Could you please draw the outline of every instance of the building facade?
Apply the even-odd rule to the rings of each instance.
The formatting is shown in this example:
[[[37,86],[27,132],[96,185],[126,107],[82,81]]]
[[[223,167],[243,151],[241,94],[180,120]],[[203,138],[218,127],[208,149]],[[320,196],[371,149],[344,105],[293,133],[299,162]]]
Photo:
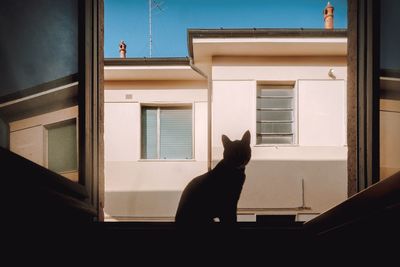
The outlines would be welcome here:
[[[238,206],[239,219],[252,220],[259,214],[295,214],[299,220],[306,220],[347,199],[346,85],[347,77],[347,44],[346,31],[244,29],[238,30],[188,30],[189,59],[106,59],[105,74],[105,211],[109,219],[124,220],[173,220],[181,192],[189,181],[216,165],[222,158],[223,149],[220,136],[224,134],[233,139],[239,139],[247,129],[251,132],[252,159],[246,169],[247,176]]]

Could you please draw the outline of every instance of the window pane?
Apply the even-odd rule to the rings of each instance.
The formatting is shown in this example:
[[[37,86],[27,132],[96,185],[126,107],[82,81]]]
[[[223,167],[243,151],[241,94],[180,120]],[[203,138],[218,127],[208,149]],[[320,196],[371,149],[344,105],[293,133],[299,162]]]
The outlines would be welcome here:
[[[258,107],[263,108],[292,108],[292,98],[259,98],[258,97],[257,102]]]
[[[192,159],[192,110],[189,108],[162,108],[160,111],[160,159]]]
[[[293,136],[264,136],[261,135],[257,136],[257,143],[260,144],[292,144],[293,142]]]
[[[257,93],[257,144],[292,144],[294,131],[293,125],[294,115],[294,91],[292,85],[259,85]]]
[[[76,120],[70,120],[58,124],[47,127],[48,135],[48,168],[53,171],[58,172],[73,171],[77,171],[77,139],[76,124]]]
[[[260,121],[292,121],[292,111],[272,111],[258,110],[257,113],[257,120]]]
[[[293,97],[293,89],[262,89],[258,90],[258,96],[273,97]]]
[[[257,133],[282,133],[280,134],[287,133],[292,133],[292,123],[262,123],[258,122],[257,125]]]
[[[0,74],[0,146],[13,152],[45,168],[49,168],[49,163],[53,168],[62,170],[66,168],[63,164],[75,169],[78,164],[74,164],[70,161],[54,165],[58,161],[50,156],[55,153],[57,158],[62,158],[64,151],[48,151],[48,131],[47,126],[53,126],[59,121],[63,121],[78,117],[79,81],[79,77],[85,74],[84,70],[79,68],[79,44],[84,42],[80,34],[80,15],[77,9],[80,5],[78,0],[61,0],[57,1],[45,0],[43,1],[1,1],[0,16],[1,28],[7,29],[7,42],[2,41],[0,51],[2,64]],[[26,44],[22,53],[13,54],[4,51],[11,51],[22,44]],[[62,175],[74,181],[78,181],[78,174],[77,169],[74,174]],[[65,141],[61,139],[53,144],[57,146],[63,146]],[[70,155],[65,155],[69,161]],[[22,25],[25,30],[20,30]]]
[[[158,159],[157,152],[157,108],[150,108],[146,107],[142,109],[142,125],[141,129],[142,133],[141,152],[141,157],[144,159]]]

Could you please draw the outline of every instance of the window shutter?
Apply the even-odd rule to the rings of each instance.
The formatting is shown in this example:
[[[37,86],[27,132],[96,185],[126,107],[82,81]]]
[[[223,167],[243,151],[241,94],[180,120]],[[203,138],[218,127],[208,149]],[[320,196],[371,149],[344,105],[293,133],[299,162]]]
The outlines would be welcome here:
[[[184,107],[180,108],[175,107],[173,108],[161,108],[160,113],[160,159],[192,159],[192,109],[188,107]]]
[[[287,86],[276,86],[260,85],[258,89],[257,100],[257,144],[293,144],[294,129],[293,125],[294,117],[294,93],[292,88]]]
[[[141,157],[144,159],[158,159],[157,144],[157,108],[150,108],[146,107],[142,109],[142,125],[141,129],[142,133],[142,141],[141,143],[142,147],[141,149],[142,153]]]

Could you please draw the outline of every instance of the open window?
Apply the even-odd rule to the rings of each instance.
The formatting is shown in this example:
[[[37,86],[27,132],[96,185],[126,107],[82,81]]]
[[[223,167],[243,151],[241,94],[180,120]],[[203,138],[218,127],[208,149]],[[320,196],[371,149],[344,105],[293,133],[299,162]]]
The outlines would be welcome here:
[[[101,219],[101,185],[102,145],[102,103],[102,89],[102,36],[101,32],[103,13],[103,0],[89,0],[81,1],[75,0],[55,1],[45,0],[40,2],[20,1],[7,1],[0,11],[2,29],[7,37],[7,42],[2,43],[1,53],[2,57],[0,84],[0,146],[4,155],[9,159],[14,158],[14,152],[18,161],[33,161],[36,165],[25,164],[26,168],[32,168],[32,182],[38,185],[49,180],[50,187],[69,197],[76,197],[81,205],[89,210],[93,209],[97,218]],[[45,176],[54,177],[46,180]],[[7,149],[12,153],[4,153]],[[72,188],[73,193],[67,188]]]

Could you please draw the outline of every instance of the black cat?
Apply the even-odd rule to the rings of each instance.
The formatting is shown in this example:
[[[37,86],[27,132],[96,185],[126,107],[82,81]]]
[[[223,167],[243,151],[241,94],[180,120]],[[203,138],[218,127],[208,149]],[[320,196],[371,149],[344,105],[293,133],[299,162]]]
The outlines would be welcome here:
[[[246,131],[241,140],[232,141],[226,136],[222,134],[222,141],[224,148],[223,159],[218,163],[214,169],[202,175],[195,178],[187,185],[182,194],[174,221],[181,226],[206,225],[212,224],[217,217],[221,223],[231,225],[237,222],[237,205],[245,179],[245,167],[251,158],[250,137],[250,132]]]

